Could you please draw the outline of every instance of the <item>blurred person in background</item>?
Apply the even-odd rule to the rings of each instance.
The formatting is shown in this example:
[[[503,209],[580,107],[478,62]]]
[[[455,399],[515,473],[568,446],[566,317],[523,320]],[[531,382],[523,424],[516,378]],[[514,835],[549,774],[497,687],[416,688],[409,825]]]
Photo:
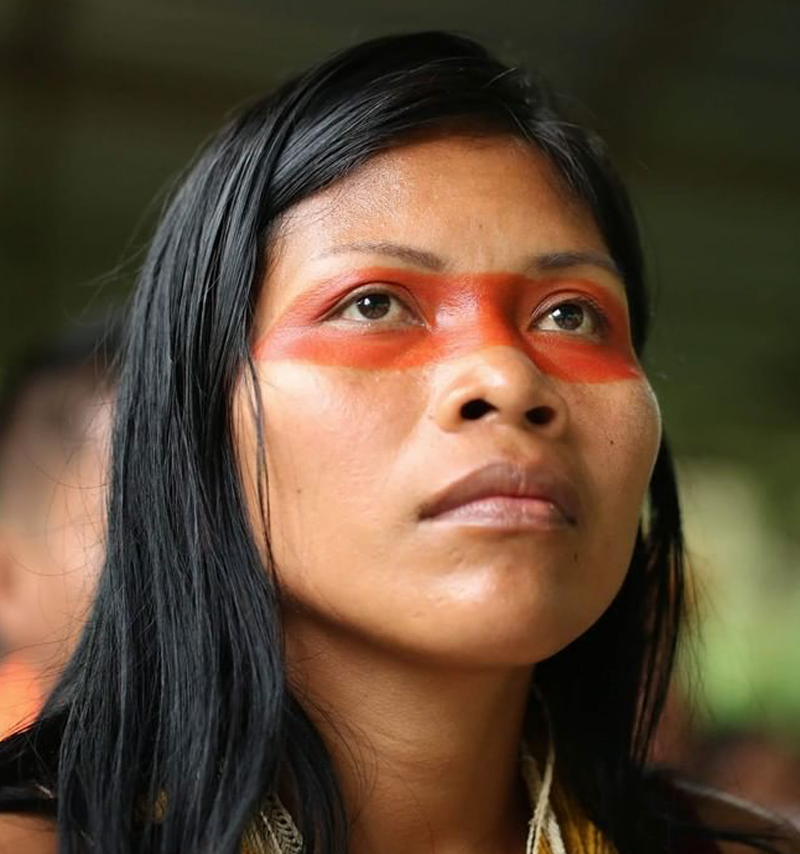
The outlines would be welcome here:
[[[0,656],[0,732],[14,730],[35,713],[57,679],[76,642],[91,602],[103,551],[106,472],[111,418],[117,333],[112,325],[100,324],[72,328],[31,354],[7,380],[0,399]]]
[[[648,760],[683,621],[684,552],[674,472],[655,397],[640,362],[650,320],[639,237],[626,190],[596,136],[563,115],[544,87],[467,39],[440,32],[369,41],[339,53],[246,108],[214,139],[183,182],[155,234],[134,301],[116,408],[107,554],[89,624],[46,708],[30,727],[0,744],[0,831],[39,852],[126,854],[409,854],[703,854],[725,851],[797,852],[797,842],[779,823],[651,770]]]

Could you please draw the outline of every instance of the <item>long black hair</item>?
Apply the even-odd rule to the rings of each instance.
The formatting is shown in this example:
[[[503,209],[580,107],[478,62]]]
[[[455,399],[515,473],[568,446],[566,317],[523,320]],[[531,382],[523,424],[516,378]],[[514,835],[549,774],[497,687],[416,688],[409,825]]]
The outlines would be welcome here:
[[[280,772],[309,852],[339,854],[346,850],[346,824],[333,766],[319,735],[286,685],[282,656],[280,600],[270,559],[248,521],[233,436],[232,397],[237,384],[253,370],[250,354],[254,310],[275,224],[290,207],[350,173],[376,154],[420,135],[465,132],[515,135],[544,154],[575,197],[591,211],[627,287],[635,348],[642,352],[649,316],[637,230],[629,199],[598,138],[563,118],[542,84],[501,63],[470,39],[432,32],[375,39],[341,52],[241,112],[204,150],[162,217],[133,298],[117,405],[106,558],[94,608],[76,652],[37,723],[0,747],[0,808],[55,816],[62,854],[236,853],[248,826]],[[537,680],[550,709],[565,784],[622,854],[668,851],[682,824],[660,780],[646,771],[648,750],[669,682],[684,608],[683,546],[675,481],[667,445],[662,443],[649,489],[649,506],[623,587],[608,611],[584,636],[537,668]]]

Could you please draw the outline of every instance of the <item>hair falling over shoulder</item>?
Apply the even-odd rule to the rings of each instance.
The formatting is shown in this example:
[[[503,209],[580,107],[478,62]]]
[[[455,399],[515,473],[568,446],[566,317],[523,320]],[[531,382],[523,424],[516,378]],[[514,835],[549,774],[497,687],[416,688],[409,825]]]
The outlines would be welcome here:
[[[282,655],[281,602],[270,564],[246,514],[232,432],[232,395],[239,380],[254,370],[249,354],[255,301],[273,226],[287,209],[356,169],[371,157],[421,134],[447,133],[455,128],[516,136],[542,152],[593,217],[625,281],[636,350],[644,348],[649,314],[637,227],[626,191],[596,136],[566,118],[542,84],[500,62],[474,41],[446,33],[430,32],[371,40],[342,51],[247,108],[216,136],[189,171],[157,228],[130,308],[116,414],[106,557],[95,604],[77,650],[41,716],[28,730],[0,745],[0,810],[47,815],[56,823],[61,854],[177,854],[183,852],[233,854],[281,768],[308,852],[344,854],[347,827],[333,765],[319,735],[287,686]],[[684,610],[684,565],[679,506],[669,449],[663,443],[649,489],[649,515],[640,529],[626,581],[609,610],[582,638],[537,667],[537,681],[550,709],[563,777],[587,814],[623,854],[671,852],[686,834],[715,835],[691,822],[663,779],[648,772],[647,755],[671,676]]]

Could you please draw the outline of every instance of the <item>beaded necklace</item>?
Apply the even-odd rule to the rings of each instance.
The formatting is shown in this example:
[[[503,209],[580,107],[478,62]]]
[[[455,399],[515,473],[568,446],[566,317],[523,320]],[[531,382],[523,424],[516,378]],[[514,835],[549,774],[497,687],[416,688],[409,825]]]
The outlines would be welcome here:
[[[551,738],[549,745],[543,773],[539,769],[538,764],[527,746],[523,745],[520,759],[522,776],[528,790],[532,812],[524,854],[567,854],[558,820],[552,806],[550,797],[552,788],[555,762],[555,753]],[[243,847],[242,854],[303,854],[303,840],[290,815],[276,795],[272,794],[267,799],[250,834],[250,838]]]

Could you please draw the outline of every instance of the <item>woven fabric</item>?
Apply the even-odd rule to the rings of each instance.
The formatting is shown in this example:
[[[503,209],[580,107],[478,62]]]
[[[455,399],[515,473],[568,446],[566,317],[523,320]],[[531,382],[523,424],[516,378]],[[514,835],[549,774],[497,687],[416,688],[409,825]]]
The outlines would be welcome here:
[[[616,854],[616,849],[603,836],[597,828],[585,815],[573,800],[568,797],[560,788],[556,787],[553,799],[553,807],[558,817],[565,849],[568,854]],[[541,854],[556,854],[550,850],[546,840],[542,841]]]
[[[288,813],[274,796],[266,803],[263,811],[246,836],[242,849],[242,854],[302,854],[302,840]],[[572,800],[556,787],[553,793],[553,811],[558,822],[565,851],[569,854],[616,854],[616,849],[605,840],[597,828],[582,812]],[[539,854],[559,854],[550,847],[547,838],[542,836],[539,846]],[[537,791],[531,791],[531,801],[535,802]]]

